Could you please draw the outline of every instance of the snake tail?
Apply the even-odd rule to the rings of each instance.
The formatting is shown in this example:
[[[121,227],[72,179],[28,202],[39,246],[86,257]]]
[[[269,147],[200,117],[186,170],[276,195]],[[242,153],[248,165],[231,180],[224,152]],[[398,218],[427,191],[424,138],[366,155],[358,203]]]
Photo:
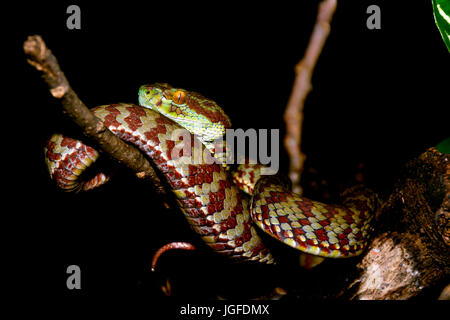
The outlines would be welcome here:
[[[168,251],[176,249],[181,250],[196,250],[195,246],[190,243],[184,242],[172,242],[165,245],[158,249],[156,253],[154,255],[152,261],[152,265],[151,269],[153,273],[156,269],[156,266],[158,261],[162,254],[163,254]]]

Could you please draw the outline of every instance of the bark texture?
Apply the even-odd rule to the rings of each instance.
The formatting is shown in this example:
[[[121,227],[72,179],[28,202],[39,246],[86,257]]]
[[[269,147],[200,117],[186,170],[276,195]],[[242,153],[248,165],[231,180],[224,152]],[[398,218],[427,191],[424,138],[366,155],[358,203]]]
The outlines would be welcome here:
[[[416,159],[409,162],[390,195],[378,214],[377,234],[358,266],[359,274],[341,294],[352,299],[409,299],[419,295],[429,289],[447,284],[450,273],[450,181],[449,154],[442,154],[434,148],[430,148]]]

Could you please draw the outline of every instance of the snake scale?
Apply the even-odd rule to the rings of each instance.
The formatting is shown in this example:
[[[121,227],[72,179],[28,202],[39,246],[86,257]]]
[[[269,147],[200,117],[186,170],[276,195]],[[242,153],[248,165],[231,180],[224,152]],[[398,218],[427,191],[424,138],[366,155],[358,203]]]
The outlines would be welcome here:
[[[241,165],[234,173],[218,161],[212,162],[201,157],[199,161],[192,163],[192,156],[199,146],[218,160],[223,154],[214,147],[213,140],[224,135],[226,128],[232,127],[229,118],[215,102],[196,93],[174,88],[166,84],[143,85],[139,91],[139,105],[121,103],[95,107],[91,110],[115,135],[136,146],[149,157],[165,177],[175,195],[180,208],[192,228],[208,246],[217,252],[238,260],[249,260],[272,264],[275,260],[256,230],[256,226],[273,237],[286,244],[307,253],[328,258],[352,257],[361,253],[366,247],[371,234],[373,215],[378,203],[378,197],[370,190],[362,186],[356,186],[345,191],[342,205],[330,205],[311,200],[291,192],[287,186],[275,177],[270,176],[259,179],[259,165]],[[80,141],[55,133],[49,140],[45,148],[45,158],[50,175],[59,187],[67,191],[89,190],[105,183],[110,178],[101,172],[89,179],[84,178],[83,173],[99,156],[98,152]],[[178,133],[181,128],[188,129],[192,144],[186,148],[184,139]]]

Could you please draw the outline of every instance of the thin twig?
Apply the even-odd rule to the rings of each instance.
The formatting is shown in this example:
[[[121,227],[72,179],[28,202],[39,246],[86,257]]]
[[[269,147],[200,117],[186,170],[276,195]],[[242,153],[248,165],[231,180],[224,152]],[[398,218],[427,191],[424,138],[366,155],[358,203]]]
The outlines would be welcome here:
[[[99,147],[114,159],[132,169],[139,178],[145,178],[151,181],[156,191],[160,195],[165,195],[166,192],[159,178],[149,162],[138,149],[126,143],[109,131],[104,125],[84,104],[73,90],[64,74],[61,70],[56,58],[46,46],[45,41],[38,35],[28,37],[24,44],[24,49],[25,53],[28,57],[27,61],[34,67],[41,72],[44,80],[47,84],[53,97],[60,100],[64,111],[83,131],[86,136],[97,142]]]
[[[284,116],[286,124],[286,134],[284,144],[290,158],[290,163],[289,176],[292,182],[292,188],[294,192],[302,193],[302,189],[300,185],[300,180],[305,157],[300,148],[303,117],[303,108],[306,97],[312,88],[311,81],[312,74],[318,58],[330,31],[330,23],[336,8],[337,0],[324,0],[320,3],[316,21],[309,43],[304,56],[300,62],[295,66],[296,76],[292,90]]]

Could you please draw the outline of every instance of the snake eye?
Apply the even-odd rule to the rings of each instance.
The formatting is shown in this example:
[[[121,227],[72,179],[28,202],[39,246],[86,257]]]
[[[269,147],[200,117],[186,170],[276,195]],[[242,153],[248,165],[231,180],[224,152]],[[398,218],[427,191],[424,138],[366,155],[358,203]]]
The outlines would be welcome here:
[[[172,94],[172,99],[176,104],[180,104],[184,103],[186,95],[186,93],[184,91],[178,90]]]

